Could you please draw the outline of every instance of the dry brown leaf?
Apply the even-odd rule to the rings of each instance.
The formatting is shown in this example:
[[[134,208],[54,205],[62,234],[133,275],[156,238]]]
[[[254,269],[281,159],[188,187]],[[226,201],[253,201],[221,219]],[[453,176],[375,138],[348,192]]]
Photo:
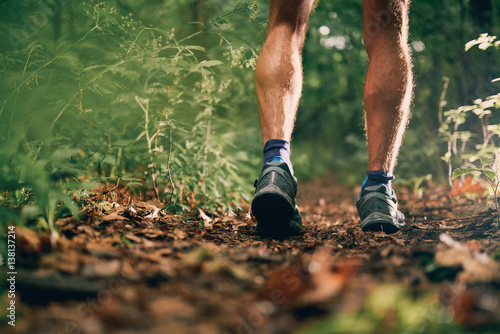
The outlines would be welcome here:
[[[345,286],[349,278],[353,276],[355,272],[355,268],[354,264],[337,265],[334,267],[329,248],[324,247],[317,250],[313,255],[311,260],[306,266],[297,263],[279,268],[271,272],[267,284],[256,296],[261,300],[269,300],[276,305],[285,304],[300,305],[302,306],[322,303],[338,295]]]
[[[195,315],[195,308],[180,297],[159,297],[150,304],[150,308],[154,316],[160,319],[167,317],[175,317],[173,316],[182,317],[186,317]]]
[[[222,219],[218,218],[213,222],[212,227],[214,229],[222,229],[223,225]]]
[[[152,211],[147,215],[146,214],[145,218],[155,219],[160,217],[160,209],[156,207],[154,207]]]
[[[78,272],[79,268],[79,263],[77,262],[60,262],[59,264],[58,262],[57,268],[60,272],[71,275],[75,275]]]
[[[75,217],[72,216],[70,217],[58,219],[55,223],[55,225],[61,226],[65,226],[69,224],[74,223],[76,221]]]
[[[321,248],[315,252],[311,261],[308,266],[308,270],[310,274],[310,283],[312,288],[307,290],[300,296],[298,302],[301,304],[305,304],[309,305],[319,303],[330,299],[340,293],[350,278],[355,275],[355,267],[351,264],[336,264],[337,270],[332,270],[333,262],[330,255],[330,251],[326,248]]]
[[[93,241],[88,241],[90,242],[86,243],[85,247],[88,253],[94,256],[103,257],[119,257],[120,253],[110,244],[106,243]],[[112,243],[113,239],[111,239]]]
[[[79,231],[83,231],[86,234],[92,237],[95,237],[95,230],[91,227],[87,225],[80,225],[75,228]]]
[[[131,233],[127,233],[125,236],[127,239],[136,243],[140,243],[142,242],[142,238],[135,235],[136,234]]]
[[[445,267],[455,267],[462,266],[463,270],[458,277],[460,281],[469,283],[484,282],[500,281],[500,264],[495,261],[485,253],[481,252],[476,249],[472,249],[448,236],[448,235],[444,233],[439,236],[443,244],[438,245],[438,249],[435,255],[435,259],[437,263]]]
[[[487,189],[484,185],[475,179],[472,175],[468,175],[463,182],[457,177],[453,182],[453,188],[450,192],[450,196],[456,196],[462,194],[471,193],[480,195],[484,193]]]
[[[199,247],[199,248],[194,249],[186,254],[183,258],[183,264],[190,267],[195,267],[200,265],[205,261],[209,261],[213,259],[213,254],[209,251],[203,247]]]
[[[113,212],[100,218],[101,221],[124,221],[129,220],[129,219],[120,215],[119,216],[119,211],[115,211]]]
[[[141,234],[143,235],[147,238],[152,239],[160,239],[164,238],[165,234],[163,231],[159,230],[148,230]]]
[[[117,274],[121,264],[119,260],[113,260],[109,261],[99,261],[85,264],[82,270],[82,276],[91,277],[111,277]]]
[[[42,246],[42,242],[39,236],[39,234],[32,230],[26,228],[18,227],[16,229],[17,247],[22,248],[24,252],[29,253],[36,253],[40,251]]]
[[[403,239],[398,238],[394,237],[393,238],[393,239],[395,243],[400,245],[403,246],[405,245],[405,240]]]
[[[142,258],[149,260],[156,263],[162,264],[166,263],[170,261],[169,256],[173,253],[172,250],[167,248],[168,249],[161,249],[151,253],[148,253],[140,251],[135,252],[135,255]]]
[[[132,217],[136,217],[137,216],[137,212],[133,206],[130,206],[127,210],[128,214]]]
[[[176,230],[174,236],[175,234],[175,238],[178,239],[182,240],[187,238],[188,236],[188,235],[185,231],[181,230]]]
[[[204,211],[198,208],[199,212],[199,218],[201,218],[204,222],[206,228],[212,228],[212,225],[209,223],[211,223],[213,219],[208,216]]]
[[[146,238],[143,238],[142,245],[145,249],[153,248],[157,248],[159,246],[158,243],[159,242],[152,241]]]

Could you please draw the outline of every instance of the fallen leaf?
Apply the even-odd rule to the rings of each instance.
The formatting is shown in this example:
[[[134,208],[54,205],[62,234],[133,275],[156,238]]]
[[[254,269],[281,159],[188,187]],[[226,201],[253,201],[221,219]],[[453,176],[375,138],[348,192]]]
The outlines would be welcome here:
[[[142,242],[142,238],[135,235],[136,234],[131,233],[127,233],[125,236],[127,239],[136,243],[140,243]]]
[[[101,257],[116,258],[120,256],[120,254],[114,247],[107,243],[97,242],[93,241],[89,241],[85,246],[86,249],[88,253],[94,256]]]
[[[130,216],[134,217],[137,216],[137,211],[133,208],[135,207],[130,206],[127,210]]]
[[[159,230],[146,230],[142,235],[150,239],[163,239],[165,235],[165,234],[163,231]]]
[[[222,229],[223,225],[222,219],[218,218],[213,222],[212,227],[212,228],[217,230],[218,229]]]
[[[438,249],[435,255],[435,261],[440,265],[446,267],[456,267],[461,266],[463,267],[463,271],[459,273],[458,279],[463,282],[471,283],[482,282],[500,281],[500,264],[496,262],[485,253],[481,252],[476,249],[471,249],[466,245],[456,241],[448,235],[444,233],[439,236],[442,244],[438,245]]]
[[[308,270],[310,274],[310,280],[311,288],[305,291],[305,293],[299,296],[298,303],[310,305],[320,303],[330,299],[340,293],[348,281],[350,279],[355,275],[356,269],[355,265],[351,263],[336,264],[334,268],[333,263],[330,255],[330,251],[326,248],[321,248],[315,252],[310,263],[309,262]]]
[[[258,299],[263,300],[269,300],[276,305],[285,304],[291,304],[297,307],[307,306],[316,304],[320,304],[338,295],[355,273],[356,264],[351,263],[341,264],[334,264],[331,257],[331,249],[324,247],[317,250],[313,255],[311,259],[306,265],[297,263],[279,268],[272,272],[265,287],[257,294]]]
[[[457,196],[461,194],[465,194],[467,193],[472,194],[476,194],[480,195],[483,194],[487,191],[487,187],[483,186],[483,184],[476,180],[472,175],[467,175],[462,183],[461,178],[456,178],[453,182],[453,188],[450,192],[450,196]]]
[[[212,260],[213,258],[213,254],[205,248],[200,247],[191,251],[184,256],[183,261],[184,265],[191,267],[195,267],[198,266],[205,261]]]
[[[187,318],[196,314],[196,309],[186,301],[179,297],[160,297],[150,303],[149,307],[156,318],[161,319],[168,317],[183,317]]]
[[[153,212],[151,212],[145,216],[145,218],[149,218],[154,219],[160,217],[160,209],[156,207],[154,207],[152,211]]]
[[[21,248],[24,252],[29,253],[38,253],[41,249],[42,243],[39,236],[35,231],[26,228],[18,227],[16,228],[17,247]]]
[[[87,225],[78,225],[76,229],[83,232],[89,236],[93,238],[95,237],[95,230],[91,227]]]
[[[199,217],[204,221],[205,227],[210,228],[212,228],[212,225],[209,223],[211,223],[213,219],[208,216],[204,211],[198,208],[199,212]]]
[[[113,260],[111,261],[99,261],[85,264],[82,270],[82,276],[91,277],[89,278],[98,277],[106,277],[104,278],[111,277],[117,274],[120,267],[120,260]]]
[[[188,235],[185,231],[181,230],[176,230],[174,235],[175,237],[175,239],[179,239],[182,240],[187,238],[188,236]]]
[[[123,221],[128,220],[128,218],[121,216],[118,211],[114,211],[114,212],[100,218],[101,221]]]

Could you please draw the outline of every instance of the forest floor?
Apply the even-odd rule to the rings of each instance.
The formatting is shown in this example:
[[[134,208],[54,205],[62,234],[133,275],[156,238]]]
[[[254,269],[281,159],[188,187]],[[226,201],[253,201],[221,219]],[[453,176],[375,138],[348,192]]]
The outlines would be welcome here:
[[[39,233],[27,228],[16,227],[17,266],[16,287],[17,298],[15,328],[6,323],[7,294],[1,296],[1,333],[201,333],[462,333],[469,332],[500,333],[500,233],[494,208],[489,208],[481,198],[468,199],[462,192],[477,192],[479,186],[467,181],[454,195],[447,186],[433,186],[417,195],[405,187],[398,189],[400,208],[406,215],[406,225],[401,232],[390,235],[380,232],[362,233],[354,202],[358,189],[338,185],[333,176],[325,179],[299,185],[298,204],[303,215],[304,235],[283,240],[263,239],[255,233],[255,223],[246,211],[220,217],[198,210],[182,215],[173,215],[159,211],[160,203],[136,200],[124,193],[112,197],[103,193],[84,210],[88,218],[77,222],[70,217],[57,221],[59,236],[57,245],[52,246],[48,233]]]

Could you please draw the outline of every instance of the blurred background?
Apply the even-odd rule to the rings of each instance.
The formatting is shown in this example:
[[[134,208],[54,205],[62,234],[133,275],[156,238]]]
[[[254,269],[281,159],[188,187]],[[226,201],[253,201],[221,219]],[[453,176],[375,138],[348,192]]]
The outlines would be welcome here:
[[[197,207],[224,212],[251,200],[253,179],[260,173],[262,144],[254,84],[254,70],[258,53],[266,35],[268,1],[148,0],[69,1],[65,0],[3,0],[0,5],[0,195],[2,221],[39,220],[51,224],[53,220],[78,211],[78,206],[100,182],[116,182],[142,197],[156,197],[164,202],[168,210],[182,210]],[[498,155],[499,118],[495,111],[500,83],[492,81],[500,76],[499,54],[494,36],[500,32],[499,0],[421,0],[412,2],[410,16],[410,40],[416,81],[411,120],[395,173],[398,184],[416,185],[425,180],[446,183],[451,169],[466,164],[481,168],[490,166]],[[362,2],[342,0],[320,1],[311,18],[303,54],[304,84],[293,141],[292,161],[299,181],[335,173],[342,182],[357,184],[364,178],[366,163],[362,96],[367,60],[362,37]],[[472,40],[475,45],[465,52],[465,44]]]

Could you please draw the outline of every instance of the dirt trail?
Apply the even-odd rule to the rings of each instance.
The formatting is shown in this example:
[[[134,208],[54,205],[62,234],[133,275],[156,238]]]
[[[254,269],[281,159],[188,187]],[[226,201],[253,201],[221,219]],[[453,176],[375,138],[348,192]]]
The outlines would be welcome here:
[[[495,210],[483,206],[470,216],[481,201],[450,196],[446,187],[433,187],[419,199],[407,189],[399,189],[400,207],[408,218],[404,231],[391,235],[361,232],[354,202],[357,190],[338,185],[332,177],[299,186],[298,202],[304,219],[305,235],[286,240],[262,239],[254,233],[254,223],[244,211],[234,216],[217,217],[198,212],[188,215],[162,214],[153,203],[125,199],[116,204],[102,203],[87,210],[88,220],[77,222],[69,218],[58,221],[60,236],[58,247],[52,248],[48,235],[21,228],[17,228],[17,291],[20,297],[15,328],[3,323],[1,333],[278,333],[419,332],[497,331],[500,327],[500,233],[496,225]]]

